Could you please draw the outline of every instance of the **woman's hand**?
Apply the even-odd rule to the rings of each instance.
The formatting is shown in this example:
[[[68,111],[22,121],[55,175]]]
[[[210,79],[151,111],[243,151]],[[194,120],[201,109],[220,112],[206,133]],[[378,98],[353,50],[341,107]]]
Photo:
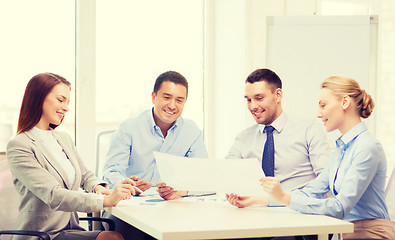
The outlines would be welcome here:
[[[95,193],[98,194],[105,195],[109,195],[114,191],[111,189],[109,189],[99,184],[97,185],[96,185],[95,189]]]
[[[253,205],[262,205],[267,206],[268,204],[268,200],[267,196],[239,196],[235,194],[231,193],[232,194],[226,194],[225,196],[227,200],[230,204],[235,206],[241,208],[247,207]]]
[[[116,185],[115,189],[113,190],[111,194],[104,197],[103,206],[106,207],[112,207],[117,205],[120,200],[125,199],[130,199],[132,195],[136,195],[136,191],[134,187],[136,184],[132,179],[128,178],[126,178]]]
[[[265,177],[260,180],[261,184],[263,187],[264,191],[268,193],[274,200],[285,205],[285,206],[289,206],[290,205],[291,195],[290,193],[285,192],[280,183],[279,179],[274,177]]]

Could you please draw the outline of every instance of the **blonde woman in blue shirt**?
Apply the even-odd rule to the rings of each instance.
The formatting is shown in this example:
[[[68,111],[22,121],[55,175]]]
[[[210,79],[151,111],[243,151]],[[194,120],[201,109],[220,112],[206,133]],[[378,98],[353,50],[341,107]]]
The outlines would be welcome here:
[[[332,76],[322,83],[319,101],[319,113],[317,117],[321,118],[328,132],[338,129],[342,135],[336,141],[336,149],[328,165],[318,177],[303,189],[290,192],[284,191],[278,179],[273,177],[266,177],[261,180],[263,188],[274,200],[302,213],[327,215],[354,223],[354,233],[343,234],[344,239],[366,238],[377,239],[395,239],[395,231],[390,221],[385,201],[385,185],[387,166],[385,155],[381,144],[369,133],[365,124],[360,119],[370,117],[374,107],[374,103],[370,95],[360,88],[359,84],[354,80],[346,77],[338,76]],[[227,196],[229,202],[234,205],[240,207],[267,202],[267,199],[252,197],[240,197],[233,194]],[[334,196],[330,198],[323,198],[325,194],[330,191]]]

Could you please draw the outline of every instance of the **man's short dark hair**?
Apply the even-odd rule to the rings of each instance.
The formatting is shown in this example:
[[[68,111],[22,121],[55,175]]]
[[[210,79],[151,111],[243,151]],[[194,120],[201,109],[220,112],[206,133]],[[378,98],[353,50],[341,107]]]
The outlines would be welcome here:
[[[175,71],[167,71],[158,76],[158,77],[155,82],[154,88],[153,90],[156,95],[158,92],[163,82],[168,81],[172,82],[176,84],[180,84],[184,86],[186,88],[187,96],[188,94],[188,83],[184,76],[183,76],[179,73]]]
[[[282,89],[282,82],[278,75],[276,73],[269,69],[263,68],[265,69],[258,69],[252,72],[247,78],[245,82],[246,83],[253,83],[263,81],[267,83],[272,86],[272,92],[273,92],[278,88]]]

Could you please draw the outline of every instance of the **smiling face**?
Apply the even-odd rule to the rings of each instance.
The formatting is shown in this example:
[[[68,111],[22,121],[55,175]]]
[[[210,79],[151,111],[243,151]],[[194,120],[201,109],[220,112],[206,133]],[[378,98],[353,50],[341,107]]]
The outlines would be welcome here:
[[[334,94],[333,91],[325,88],[324,87],[321,91],[319,98],[319,107],[318,118],[321,118],[327,131],[329,132],[338,129],[340,130],[342,128],[344,121],[344,117],[345,113],[342,98]]]
[[[153,91],[152,96],[152,101],[154,105],[154,119],[156,124],[162,129],[161,127],[168,128],[181,116],[185,103],[187,99],[187,90],[185,86],[168,81],[164,81],[156,94]]]
[[[40,120],[36,126],[37,127],[44,130],[49,130],[49,124],[59,125],[62,121],[65,115],[69,110],[68,106],[70,101],[70,87],[62,83],[58,83],[60,84],[55,85],[51,91],[46,97],[43,103],[43,107],[42,108],[43,112]]]
[[[282,96],[282,91],[279,87],[272,93],[272,87],[264,81],[260,81],[252,83],[247,82],[245,86],[245,98],[247,101],[247,106],[254,118],[257,123],[260,124],[269,125],[275,120],[279,117],[282,112],[281,102]]]

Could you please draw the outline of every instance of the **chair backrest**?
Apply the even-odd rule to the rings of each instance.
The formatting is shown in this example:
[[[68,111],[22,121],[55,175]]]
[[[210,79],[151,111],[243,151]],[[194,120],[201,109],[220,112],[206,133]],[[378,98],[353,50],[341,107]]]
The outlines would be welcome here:
[[[106,159],[106,156],[109,149],[112,135],[113,134],[115,130],[110,130],[108,131],[104,131],[99,133],[97,137],[96,156],[96,169],[95,173],[98,178],[102,179],[103,174],[103,170]]]
[[[16,221],[18,214],[19,196],[15,189],[13,185],[11,172],[10,172],[5,152],[0,152],[0,230],[4,230],[15,229],[16,225]],[[4,239],[5,236],[1,238]]]
[[[395,221],[395,166],[392,171],[392,173],[389,179],[385,190],[386,192],[386,202],[390,217],[391,221]]]
[[[13,125],[9,123],[2,123],[0,120],[0,150],[2,151],[7,148],[6,147],[8,143],[14,134],[13,127]]]

